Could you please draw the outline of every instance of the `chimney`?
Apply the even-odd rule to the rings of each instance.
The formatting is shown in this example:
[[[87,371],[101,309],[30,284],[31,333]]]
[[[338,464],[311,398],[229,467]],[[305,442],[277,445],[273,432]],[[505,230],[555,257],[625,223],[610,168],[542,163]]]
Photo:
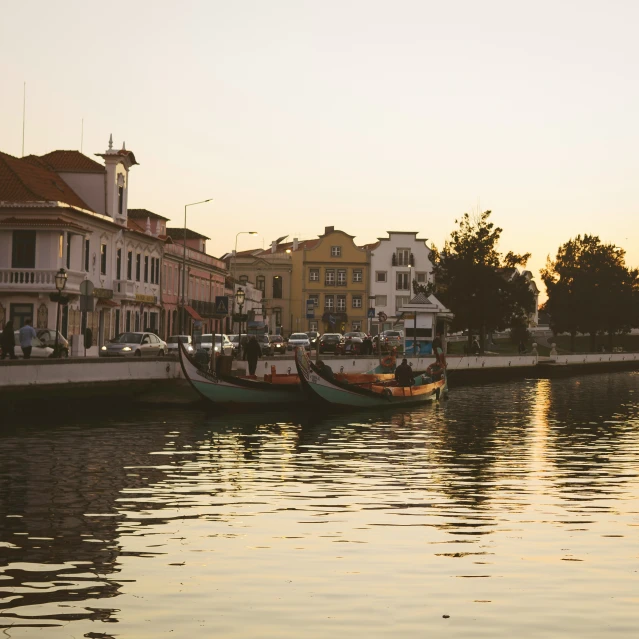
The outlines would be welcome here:
[[[151,224],[150,219],[151,218],[147,217],[145,230],[146,234],[151,235]]]
[[[271,244],[271,253],[275,253],[277,248],[277,241],[273,241]]]
[[[292,247],[294,251],[298,250],[299,245],[299,241],[298,238],[294,238],[293,241],[293,245]]]
[[[330,233],[334,232],[334,226],[326,226],[324,235],[328,235]]]

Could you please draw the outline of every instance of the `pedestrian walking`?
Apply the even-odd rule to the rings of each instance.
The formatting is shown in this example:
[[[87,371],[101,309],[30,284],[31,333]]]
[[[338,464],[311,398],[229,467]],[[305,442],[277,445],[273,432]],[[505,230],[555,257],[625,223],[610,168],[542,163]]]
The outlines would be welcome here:
[[[0,344],[2,351],[1,359],[5,359],[8,355],[10,359],[16,359],[14,348],[15,348],[15,338],[13,325],[13,321],[8,321],[6,324],[0,337]]]
[[[25,325],[20,329],[19,334],[20,345],[23,352],[24,359],[30,359],[32,350],[32,340],[37,337],[36,332],[31,323],[31,318],[25,320]]]
[[[245,351],[246,358],[248,362],[249,368],[249,373],[251,376],[255,375],[258,360],[261,354],[261,347],[254,335],[252,336],[248,342]]]

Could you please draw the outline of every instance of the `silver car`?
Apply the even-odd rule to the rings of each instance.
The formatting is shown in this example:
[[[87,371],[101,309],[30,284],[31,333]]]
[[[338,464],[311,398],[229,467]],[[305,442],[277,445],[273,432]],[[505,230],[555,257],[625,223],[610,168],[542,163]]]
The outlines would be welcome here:
[[[310,351],[311,344],[309,336],[305,333],[294,333],[288,338],[287,349],[288,351],[292,351],[296,346],[300,346]]]
[[[168,353],[167,344],[156,335],[149,332],[125,332],[106,344],[100,348],[99,355],[102,357],[148,357],[163,356]]]
[[[194,348],[192,344],[192,340],[191,336],[187,335],[175,335],[169,337],[166,341],[167,347],[169,354],[176,355],[178,354],[178,342],[180,342],[184,345],[186,352],[190,354],[194,353]]]
[[[225,334],[215,334],[215,353],[232,356],[233,354],[233,345]],[[210,354],[212,346],[213,334],[203,334],[197,347],[204,349]]]

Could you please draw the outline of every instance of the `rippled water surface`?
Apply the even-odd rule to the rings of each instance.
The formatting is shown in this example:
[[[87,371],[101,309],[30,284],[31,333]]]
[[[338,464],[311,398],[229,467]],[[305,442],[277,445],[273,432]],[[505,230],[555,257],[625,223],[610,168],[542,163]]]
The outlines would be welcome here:
[[[278,414],[216,416],[193,410],[141,411],[115,417],[72,418],[53,425],[16,420],[0,429],[0,637],[273,637],[637,637],[639,621],[639,373],[616,373],[555,380],[528,380],[452,390],[448,402],[413,410],[333,416]]]

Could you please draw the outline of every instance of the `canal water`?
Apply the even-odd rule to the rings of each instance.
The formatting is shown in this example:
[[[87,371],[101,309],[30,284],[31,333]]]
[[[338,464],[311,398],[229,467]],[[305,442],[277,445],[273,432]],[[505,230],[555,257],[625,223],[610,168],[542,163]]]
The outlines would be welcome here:
[[[453,389],[447,402],[415,409],[331,416],[272,413],[221,416],[194,410],[148,410],[118,414],[97,405],[95,417],[51,415],[3,423],[0,432],[0,637],[260,638],[393,637],[636,637],[639,626],[639,373],[625,372],[550,380],[531,380]]]

